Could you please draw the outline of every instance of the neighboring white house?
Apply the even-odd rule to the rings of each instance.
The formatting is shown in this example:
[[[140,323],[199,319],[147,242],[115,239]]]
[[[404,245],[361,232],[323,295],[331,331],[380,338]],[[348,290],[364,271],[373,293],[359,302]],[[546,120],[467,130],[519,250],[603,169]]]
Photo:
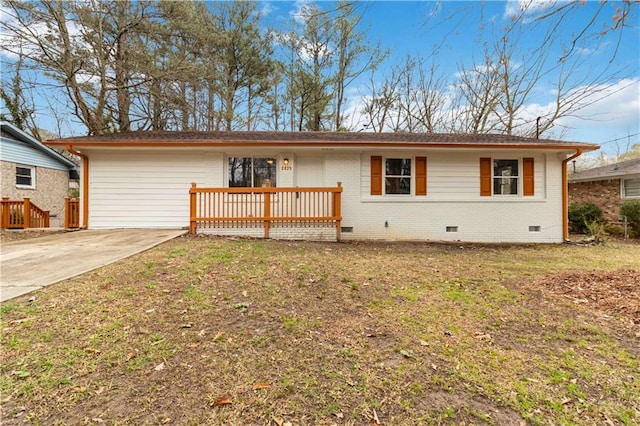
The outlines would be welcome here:
[[[16,200],[22,200],[26,198],[43,210],[51,212],[51,227],[62,226],[64,210],[64,198],[69,196],[70,177],[76,174],[75,169],[76,165],[71,161],[27,134],[12,124],[1,120],[0,150],[1,182],[1,196]]]
[[[133,132],[124,134],[80,137],[47,141],[47,145],[67,147],[83,158],[84,171],[81,182],[82,222],[87,228],[187,228],[190,223],[189,190],[193,181],[200,188],[263,187],[267,180],[276,188],[342,186],[341,226],[343,239],[428,240],[491,242],[561,242],[567,237],[566,218],[566,163],[583,152],[597,149],[598,145],[500,135],[412,134],[402,133],[256,132]],[[310,233],[288,231],[275,237],[331,239],[330,230]],[[251,229],[218,229],[211,232],[253,235]]]

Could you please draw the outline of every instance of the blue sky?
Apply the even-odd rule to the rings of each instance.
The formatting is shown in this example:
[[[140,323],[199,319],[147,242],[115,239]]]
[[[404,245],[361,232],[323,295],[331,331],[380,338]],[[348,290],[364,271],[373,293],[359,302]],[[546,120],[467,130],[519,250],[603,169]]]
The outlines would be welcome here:
[[[434,61],[441,73],[453,80],[459,71],[482,58],[482,44],[496,38],[510,22],[510,16],[520,8],[522,2],[532,2],[530,8],[534,13],[525,15],[526,24],[518,38],[516,60],[523,60],[531,56],[531,49],[539,44],[549,25],[534,25],[533,18],[544,0],[516,0],[508,2],[502,1],[473,2],[455,1],[357,1],[357,10],[364,14],[359,27],[372,44],[380,43],[381,48],[390,50],[390,57],[376,74],[376,78],[384,78],[385,72],[411,55]],[[621,2],[608,2],[602,9],[597,21],[584,36],[578,47],[583,65],[572,73],[573,79],[591,78],[601,71],[618,71],[619,75],[610,81],[607,90],[588,100],[589,105],[574,116],[562,118],[544,137],[602,144],[603,151],[608,155],[614,155],[640,140],[640,20],[638,13],[640,7],[636,4],[619,41],[619,31],[610,32],[603,37],[591,37],[593,33],[612,23],[611,19]],[[588,1],[564,19],[556,36],[557,40],[549,50],[549,64],[554,65],[562,54],[562,50],[587,24],[602,5],[596,1]],[[272,29],[289,29],[291,21],[308,0],[291,1],[261,1],[258,6],[264,14],[264,23]],[[527,120],[534,120],[538,113],[553,101],[552,90],[558,74],[551,71],[536,85],[526,106]],[[347,110],[353,122],[358,122],[358,113],[362,105],[361,99],[368,95],[368,74],[353,83],[348,89]],[[46,98],[41,99],[43,111],[38,117],[39,125],[46,129],[55,130],[52,117],[48,117],[45,110],[68,103],[62,95],[47,94]],[[83,134],[69,122],[61,130],[64,136]],[[336,6],[334,2],[317,2],[321,9],[329,10]]]
[[[510,16],[521,7],[521,1],[471,1],[371,1],[358,3],[358,9],[364,13],[360,29],[368,34],[369,40],[391,50],[387,66],[401,62],[408,54],[433,59],[444,75],[453,75],[482,56],[482,43],[495,38],[510,21]],[[621,2],[609,2],[601,10],[596,22],[585,35],[579,48],[583,65],[574,73],[576,78],[588,77],[603,69],[620,71],[618,77],[610,81],[612,85],[609,91],[600,95],[576,116],[564,118],[545,136],[601,144],[606,154],[613,155],[640,140],[640,23],[637,6],[629,19],[620,39],[618,30],[603,37],[592,37],[605,27],[612,24],[612,18]],[[549,64],[556,64],[566,46],[581,32],[600,7],[600,2],[588,1],[569,15],[561,24],[557,42],[549,53]],[[291,19],[307,1],[274,1],[261,3],[269,24],[277,27]],[[518,56],[530,55],[530,50],[538,45],[549,25],[526,24],[518,40]],[[531,110],[554,101],[551,92],[558,75],[552,72],[537,85],[531,98]],[[366,83],[363,79],[350,87],[351,102],[357,106],[357,96],[366,95]],[[336,4],[331,2],[317,2],[322,9],[329,10]],[[530,8],[535,12],[541,1],[534,1]],[[533,14],[527,14],[524,19],[532,21]]]

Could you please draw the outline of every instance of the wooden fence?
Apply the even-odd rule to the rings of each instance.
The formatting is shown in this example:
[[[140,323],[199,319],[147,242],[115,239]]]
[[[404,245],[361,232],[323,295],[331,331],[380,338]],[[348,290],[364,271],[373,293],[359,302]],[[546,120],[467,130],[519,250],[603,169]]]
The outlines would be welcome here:
[[[20,201],[11,200],[7,197],[3,197],[1,201],[1,228],[6,229],[48,228],[50,225],[50,213],[41,209],[31,202],[29,198],[25,198]]]
[[[293,228],[336,227],[336,240],[340,242],[341,222],[341,195],[343,189],[339,181],[336,187],[274,187],[268,186],[257,188],[198,188],[194,182],[190,190],[190,233],[194,234],[199,230],[215,228],[264,228],[264,238],[269,238],[270,228]]]
[[[80,205],[79,200],[65,197],[64,224],[65,229],[80,228]]]

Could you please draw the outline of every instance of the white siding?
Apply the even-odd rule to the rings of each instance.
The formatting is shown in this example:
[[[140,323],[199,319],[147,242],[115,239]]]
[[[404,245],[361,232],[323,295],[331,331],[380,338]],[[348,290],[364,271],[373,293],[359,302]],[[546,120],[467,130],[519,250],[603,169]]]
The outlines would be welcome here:
[[[3,136],[0,139],[0,159],[3,161],[32,166],[44,167],[52,169],[68,171],[70,166],[61,162],[46,152],[49,148],[44,147],[40,150],[25,142]]]
[[[325,186],[324,156],[297,156],[295,160],[296,180],[296,186],[305,187],[314,187]],[[331,184],[335,186],[335,182]]]
[[[89,228],[182,228],[189,226],[189,189],[192,181],[201,186],[219,185],[223,177],[221,155],[199,152],[161,152],[148,151],[126,153],[94,152],[90,154],[89,179]]]
[[[468,152],[426,153],[422,152],[418,155],[427,157],[427,197],[405,196],[370,196],[370,156],[381,153],[363,153],[361,157],[360,180],[361,197],[356,200],[346,195],[343,202],[343,227],[353,227],[353,233],[343,233],[343,239],[428,240],[470,241],[483,242],[562,242],[562,212],[561,161],[556,154],[546,154],[527,152],[500,152],[478,153]],[[502,196],[480,197],[479,157],[506,158],[534,157],[535,196]],[[540,232],[529,232],[529,226],[540,226]],[[447,226],[458,227],[458,232],[446,232]],[[413,156],[389,152],[382,156]],[[546,182],[554,182],[549,188]]]
[[[433,240],[492,242],[562,242],[562,222],[561,155],[526,151],[498,151],[478,152],[457,150],[378,152],[358,152],[345,150],[321,154],[314,158],[323,168],[314,162],[315,172],[300,170],[308,161],[298,159],[294,152],[276,153],[279,166],[286,155],[293,169],[278,171],[278,186],[295,186],[298,180],[333,187],[339,180],[343,185],[342,202],[343,227],[352,227],[354,232],[343,232],[342,239]],[[226,187],[226,157],[238,153],[195,150],[155,150],[123,152],[90,151],[90,169],[89,228],[117,228],[121,227],[178,228],[187,227],[189,222],[189,189],[191,182],[208,187]],[[371,155],[411,157],[427,156],[427,196],[370,196],[370,159]],[[506,196],[480,197],[479,157],[512,158],[534,157],[535,163],[535,197]],[[280,235],[273,229],[272,238],[297,238],[288,231]],[[325,239],[326,235],[301,235],[300,238]],[[446,232],[446,226],[458,227],[458,232]],[[530,232],[529,226],[540,227],[540,232]],[[246,232],[233,229],[232,234]]]

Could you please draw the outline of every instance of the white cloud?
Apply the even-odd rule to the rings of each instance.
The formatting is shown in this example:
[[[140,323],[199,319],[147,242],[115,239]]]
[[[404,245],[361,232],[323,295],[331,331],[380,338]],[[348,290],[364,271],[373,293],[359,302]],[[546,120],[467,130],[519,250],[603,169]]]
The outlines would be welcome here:
[[[289,14],[296,22],[300,24],[304,24],[307,18],[307,14],[305,13],[310,6],[313,2],[310,0],[296,0],[294,3],[294,9],[289,12]]]
[[[2,31],[0,31],[0,55],[12,60],[16,60],[19,54],[32,58],[36,58],[42,55],[41,45],[42,41],[51,51],[60,48],[55,44],[55,40],[59,37],[55,25],[51,26],[42,20],[38,20],[31,22],[27,22],[27,28],[21,23],[13,10],[7,7],[0,7],[0,22],[2,25]],[[83,39],[83,29],[77,21],[67,20],[66,24],[70,39],[79,48],[88,46]]]
[[[587,99],[588,106],[583,109],[575,116],[564,117],[558,121],[558,125],[567,128],[567,138],[579,141],[601,143],[603,151],[608,152],[615,150],[617,139],[625,140],[629,135],[635,135],[631,139],[640,140],[640,85],[640,76],[633,79],[622,79],[601,93],[594,94],[591,103]]]
[[[558,3],[558,0],[509,0],[506,2],[505,11],[503,17],[506,19],[510,19],[521,15],[526,16],[534,15],[551,7]]]
[[[273,12],[278,9],[276,8],[269,2],[263,2],[260,11],[260,16],[265,17],[273,13]]]

